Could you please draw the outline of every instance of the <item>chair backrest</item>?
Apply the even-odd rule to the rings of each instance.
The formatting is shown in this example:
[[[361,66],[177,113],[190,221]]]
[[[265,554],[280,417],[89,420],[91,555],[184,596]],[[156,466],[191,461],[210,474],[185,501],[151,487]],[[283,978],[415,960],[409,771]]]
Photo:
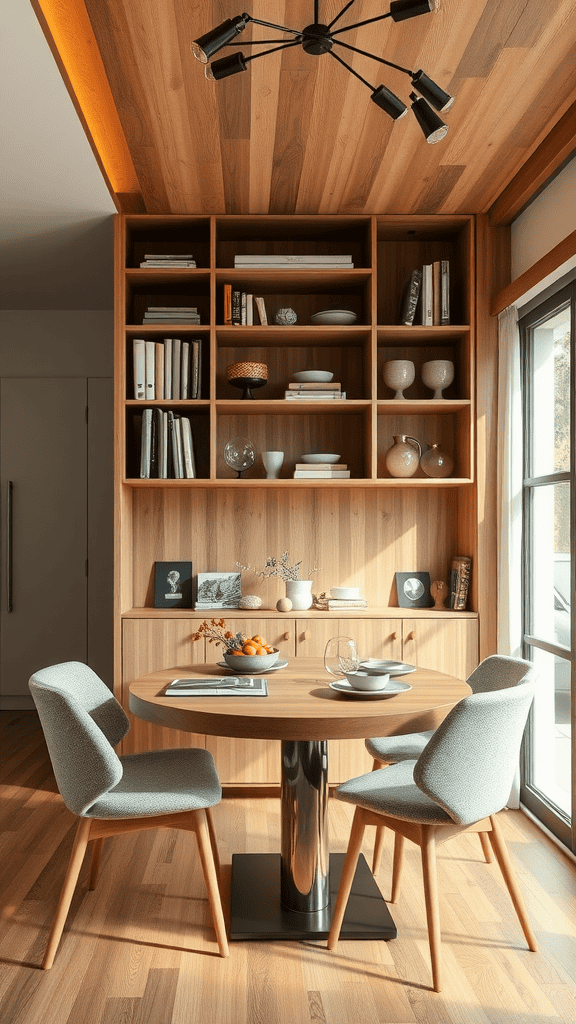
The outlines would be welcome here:
[[[76,814],[84,816],[93,804],[121,780],[123,772],[121,762],[113,748],[129,730],[129,722],[121,706],[101,679],[85,663],[69,662],[39,670],[32,675],[29,685],[41,722],[58,787],[66,805]]]
[[[515,686],[522,680],[528,669],[532,667],[532,663],[522,659],[500,655],[492,655],[483,660],[466,680],[474,693],[493,691]]]
[[[508,800],[517,765],[524,728],[535,691],[536,672],[524,663],[522,680],[515,686],[471,695],[459,702],[438,728],[415,764],[413,780],[423,792],[445,809],[455,822],[462,825],[471,824],[502,809]]]

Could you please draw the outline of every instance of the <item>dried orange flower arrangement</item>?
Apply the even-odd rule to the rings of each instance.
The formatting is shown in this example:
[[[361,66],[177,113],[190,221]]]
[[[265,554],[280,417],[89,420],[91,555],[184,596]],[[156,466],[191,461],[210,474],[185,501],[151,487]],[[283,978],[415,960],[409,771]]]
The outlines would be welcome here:
[[[210,643],[215,643],[224,647],[227,653],[241,655],[256,655],[274,653],[274,648],[270,647],[262,637],[258,635],[251,637],[242,632],[233,633],[226,629],[226,623],[224,619],[213,619],[209,621],[204,620],[192,636],[192,641],[197,641],[204,638]]]

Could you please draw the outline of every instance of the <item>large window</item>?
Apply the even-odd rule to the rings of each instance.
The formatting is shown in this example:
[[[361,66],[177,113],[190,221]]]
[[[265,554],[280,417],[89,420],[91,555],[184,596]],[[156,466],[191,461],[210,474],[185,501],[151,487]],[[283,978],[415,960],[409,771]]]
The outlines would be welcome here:
[[[523,386],[523,633],[524,653],[539,669],[539,682],[527,732],[521,799],[569,848],[574,849],[574,789],[575,661],[574,571],[573,556],[576,532],[574,415],[575,321],[576,282],[572,282],[527,312],[520,320],[521,354],[524,377]]]

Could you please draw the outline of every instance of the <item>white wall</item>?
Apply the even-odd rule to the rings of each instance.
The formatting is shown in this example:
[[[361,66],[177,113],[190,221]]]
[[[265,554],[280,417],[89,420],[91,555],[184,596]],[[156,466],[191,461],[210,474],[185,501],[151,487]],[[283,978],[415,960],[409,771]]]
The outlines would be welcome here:
[[[576,228],[576,156],[565,167],[512,224],[511,233],[512,257],[512,280],[515,280],[551,250]]]

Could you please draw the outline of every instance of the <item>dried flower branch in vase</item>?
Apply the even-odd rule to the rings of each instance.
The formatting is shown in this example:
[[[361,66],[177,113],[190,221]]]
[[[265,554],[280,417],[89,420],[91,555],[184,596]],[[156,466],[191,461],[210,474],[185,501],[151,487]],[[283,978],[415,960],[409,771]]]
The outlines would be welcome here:
[[[289,555],[287,551],[282,554],[280,561],[273,557],[266,558],[264,570],[256,570],[248,566],[241,565],[238,561],[236,565],[243,571],[252,571],[261,578],[268,578],[277,576],[284,580],[286,587],[286,596],[291,601],[293,610],[306,610],[310,608],[313,602],[311,590],[312,580],[301,580],[301,571],[302,559],[293,565],[288,564]],[[321,571],[319,568],[309,569],[308,575]]]

